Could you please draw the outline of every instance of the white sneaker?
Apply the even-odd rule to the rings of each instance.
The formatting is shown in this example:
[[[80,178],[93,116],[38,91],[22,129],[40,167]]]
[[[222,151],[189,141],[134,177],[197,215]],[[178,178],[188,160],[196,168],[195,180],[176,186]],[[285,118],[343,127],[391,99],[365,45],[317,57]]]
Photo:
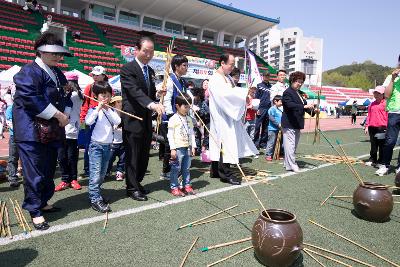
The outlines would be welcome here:
[[[389,169],[384,165],[380,165],[379,168],[375,173],[375,174],[379,176],[383,176],[387,174]]]
[[[368,161],[364,163],[366,166],[372,166],[373,162],[369,161]]]

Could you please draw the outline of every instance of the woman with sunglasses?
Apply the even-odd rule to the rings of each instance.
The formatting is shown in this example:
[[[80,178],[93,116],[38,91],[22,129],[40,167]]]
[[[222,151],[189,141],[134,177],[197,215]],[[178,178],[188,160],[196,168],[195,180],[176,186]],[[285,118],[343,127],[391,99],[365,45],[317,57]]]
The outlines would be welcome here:
[[[14,98],[13,114],[14,136],[22,163],[24,180],[24,188],[25,196],[22,207],[29,212],[36,230],[47,230],[50,226],[42,215],[47,212],[55,212],[60,210],[48,203],[54,193],[55,186],[53,181],[56,165],[58,148],[62,146],[65,139],[64,127],[69,123],[68,115],[71,109],[72,103],[68,99],[63,88],[67,83],[65,76],[57,66],[64,56],[70,56],[69,51],[63,46],[63,42],[53,33],[45,32],[35,41],[36,59],[22,68],[13,78],[16,85],[16,92]],[[48,132],[40,130],[47,125],[52,127],[53,136],[48,136]]]

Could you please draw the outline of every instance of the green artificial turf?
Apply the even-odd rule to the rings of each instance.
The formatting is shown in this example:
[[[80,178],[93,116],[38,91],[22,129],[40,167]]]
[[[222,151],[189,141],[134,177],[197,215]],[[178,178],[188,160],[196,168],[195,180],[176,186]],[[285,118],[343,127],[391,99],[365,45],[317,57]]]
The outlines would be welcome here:
[[[259,214],[255,213],[204,225],[184,229],[177,231],[177,227],[236,204],[240,206],[227,212],[233,214],[260,207],[248,187],[244,187],[184,202],[121,217],[110,219],[105,233],[102,232],[103,222],[98,222],[13,243],[0,247],[0,266],[153,266],[178,266],[196,236],[201,237],[189,257],[185,266],[204,266],[251,245],[251,241],[206,252],[201,252],[200,248],[247,237],[251,235],[251,228]],[[253,186],[266,208],[278,208],[288,210],[296,215],[304,233],[304,241],[349,255],[377,266],[391,266],[383,261],[347,242],[309,223],[308,219],[312,219],[371,249],[381,255],[399,263],[400,231],[400,205],[396,203],[389,222],[383,223],[368,222],[353,216],[351,199],[330,199],[322,208],[319,203],[337,186],[336,195],[351,195],[358,183],[344,164],[338,164],[278,179],[272,181],[273,185],[259,184]],[[137,202],[125,197],[124,183],[108,180],[104,185],[104,194],[111,198],[113,211],[119,211],[168,200],[175,199],[168,193],[168,182],[158,179],[161,165],[155,153],[150,162],[149,172],[144,181],[145,186],[152,191],[148,202]],[[80,191],[68,190],[56,193],[53,199],[56,205],[62,208],[62,212],[47,217],[52,226],[100,215],[89,208],[87,193],[87,180],[83,180],[84,189]],[[368,154],[369,144],[360,129],[326,133],[333,142],[336,138],[341,140],[347,153],[353,156]],[[312,167],[326,163],[307,159],[301,159],[302,155],[317,153],[335,154],[322,138],[319,146],[312,146],[312,133],[309,137],[302,135],[298,151],[300,166]],[[216,179],[212,179],[203,171],[208,167],[194,159],[192,168],[193,186],[198,193],[228,186]],[[260,266],[253,254],[252,249],[233,258],[217,266]],[[284,173],[282,165],[277,162],[267,164],[261,155],[259,159],[245,160],[244,166],[253,168],[270,170],[272,175]],[[374,175],[375,168],[359,165],[355,166],[365,181],[373,181],[389,184],[393,184],[393,175],[378,177]],[[6,182],[0,185],[0,196],[2,200],[12,197],[22,202],[24,190],[9,191]],[[314,261],[304,254],[302,266],[318,266]],[[326,266],[338,266],[331,262],[321,259]],[[14,225],[12,229],[15,234],[23,232]],[[351,262],[345,261],[354,266],[361,266]],[[226,212],[215,218],[226,216]],[[11,220],[15,223],[13,214]]]

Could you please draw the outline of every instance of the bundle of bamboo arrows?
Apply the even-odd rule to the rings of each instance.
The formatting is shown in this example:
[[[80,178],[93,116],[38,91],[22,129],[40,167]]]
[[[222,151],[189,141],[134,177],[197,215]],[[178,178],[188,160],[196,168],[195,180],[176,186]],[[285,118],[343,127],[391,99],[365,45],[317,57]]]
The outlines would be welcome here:
[[[316,154],[312,155],[305,155],[304,158],[310,159],[327,162],[332,163],[345,163],[345,162],[343,158],[344,157],[332,155],[326,154]],[[362,164],[363,162],[357,159],[352,157],[348,157],[348,160],[350,164]]]
[[[0,201],[0,237],[6,237],[8,236],[11,240],[13,237],[11,230],[10,217],[6,201]],[[18,225],[19,225],[25,234],[29,231],[30,233],[32,230],[27,221],[21,207],[20,206],[17,200],[14,200],[10,199],[11,205],[12,203],[14,213],[17,220]]]

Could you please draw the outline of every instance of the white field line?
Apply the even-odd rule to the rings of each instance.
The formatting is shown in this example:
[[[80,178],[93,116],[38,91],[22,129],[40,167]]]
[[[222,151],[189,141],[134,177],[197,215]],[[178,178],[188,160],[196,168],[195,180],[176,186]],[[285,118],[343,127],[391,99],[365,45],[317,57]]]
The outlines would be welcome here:
[[[254,182],[244,183],[238,186],[229,186],[217,189],[196,194],[195,196],[187,196],[183,198],[177,198],[143,206],[135,208],[113,212],[109,214],[109,219],[119,218],[120,217],[138,213],[149,210],[165,207],[171,205],[177,204],[188,201],[197,199],[199,197],[204,197],[229,191],[245,187],[249,185],[253,185],[259,183],[255,181]],[[67,223],[51,226],[48,230],[44,231],[39,231],[35,230],[28,234],[20,234],[13,236],[13,239],[5,238],[0,238],[0,246],[9,244],[18,241],[29,239],[35,237],[46,235],[57,232],[64,231],[70,229],[79,227],[85,225],[92,224],[98,222],[104,221],[105,215],[100,216],[92,217],[79,220]],[[301,170],[301,174],[302,173],[323,168],[337,164],[330,163],[326,163],[310,169],[305,169]],[[289,172],[274,176],[267,180],[273,180],[298,174],[294,172]],[[357,157],[357,159],[363,158],[369,156],[369,154],[365,154]],[[399,149],[398,146],[395,150]]]

